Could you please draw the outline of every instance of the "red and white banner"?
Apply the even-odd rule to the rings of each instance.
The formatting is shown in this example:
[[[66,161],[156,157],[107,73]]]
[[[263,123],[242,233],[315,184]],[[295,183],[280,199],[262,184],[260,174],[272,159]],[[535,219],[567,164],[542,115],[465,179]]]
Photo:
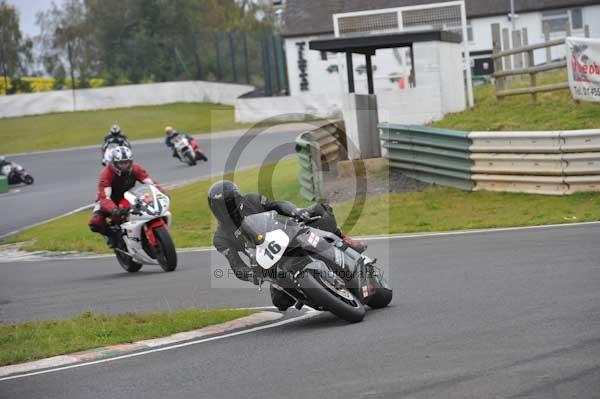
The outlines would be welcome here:
[[[577,100],[600,102],[600,39],[570,37],[566,39],[567,55],[567,66],[569,83],[573,98]]]

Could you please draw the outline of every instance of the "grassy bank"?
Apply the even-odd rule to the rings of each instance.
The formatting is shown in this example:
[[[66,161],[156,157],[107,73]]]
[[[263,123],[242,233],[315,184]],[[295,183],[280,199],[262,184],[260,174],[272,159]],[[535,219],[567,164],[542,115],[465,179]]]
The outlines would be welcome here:
[[[498,101],[495,97],[495,89],[493,85],[484,85],[474,88],[475,106],[472,110],[448,115],[442,120],[432,125],[439,127],[470,131],[507,131],[562,130],[596,128],[600,128],[600,107],[597,103],[585,102],[575,103],[568,89],[538,94],[537,104],[532,104],[531,97],[527,95],[508,97]],[[566,71],[547,73],[538,75],[538,84],[546,84],[566,81]],[[527,76],[525,80],[514,81],[509,87],[524,87],[528,81]]]
[[[164,126],[171,125],[177,129],[191,133],[202,133],[239,128],[244,126],[234,123],[234,107],[205,103],[178,103],[165,105],[137,107],[68,113],[61,113],[0,119],[0,154],[45,150],[90,145],[101,145],[103,137],[107,134],[112,124],[118,123],[131,140],[160,137],[164,136]]]
[[[368,198],[361,210],[352,210],[352,203],[346,202],[334,204],[334,208],[340,224],[344,224],[348,232],[355,235],[383,234],[499,227],[538,225],[552,223],[567,223],[598,220],[600,193],[585,193],[562,197],[490,192],[469,192],[448,188],[433,187],[421,192],[405,193],[394,193]],[[205,194],[213,180],[206,180],[170,192],[174,221],[172,232],[175,243],[178,248],[212,245],[214,222],[206,203]],[[34,241],[28,250],[109,252],[100,236],[90,233],[87,227],[89,211],[69,216],[25,231],[6,242]],[[272,175],[274,191],[269,197],[289,200],[301,206],[308,204],[299,196],[298,171],[297,160],[281,162],[277,167],[270,166],[262,169],[262,173],[257,169],[236,173],[235,178],[243,192],[258,191],[267,194],[268,180]]]
[[[87,313],[70,319],[19,323],[0,323],[0,366],[28,361],[112,345],[128,343],[141,340],[163,337],[180,332],[188,331],[222,323],[238,318],[247,316],[255,312],[251,310],[235,310],[223,309],[205,310],[192,309],[176,311],[140,314],[128,314],[110,315]]]

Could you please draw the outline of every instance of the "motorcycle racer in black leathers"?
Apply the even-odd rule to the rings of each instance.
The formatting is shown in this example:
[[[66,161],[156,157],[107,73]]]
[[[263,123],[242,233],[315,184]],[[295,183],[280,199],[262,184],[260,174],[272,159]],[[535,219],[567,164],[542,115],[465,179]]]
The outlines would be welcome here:
[[[208,195],[209,207],[219,223],[213,238],[213,243],[216,249],[226,257],[236,277],[245,281],[253,281],[251,269],[238,254],[244,251],[244,246],[242,240],[237,238],[236,234],[245,216],[270,211],[275,211],[284,216],[293,217],[300,220],[309,221],[315,216],[320,216],[319,220],[310,222],[311,226],[334,233],[343,239],[349,246],[362,253],[366,248],[366,244],[344,235],[338,227],[331,207],[327,204],[319,203],[305,209],[299,209],[292,202],[271,200],[258,193],[241,194],[238,187],[230,181],[220,181],[213,184],[209,190]],[[284,293],[271,286],[271,294],[273,302],[280,310],[284,310],[293,305],[294,301]]]

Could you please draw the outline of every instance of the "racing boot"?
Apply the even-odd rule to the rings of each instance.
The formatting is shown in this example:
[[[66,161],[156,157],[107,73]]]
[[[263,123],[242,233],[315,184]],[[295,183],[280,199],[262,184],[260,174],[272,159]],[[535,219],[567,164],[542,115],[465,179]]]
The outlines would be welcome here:
[[[276,288],[271,285],[270,287],[270,291],[273,305],[277,307],[278,310],[283,311],[287,310],[287,309],[292,306],[297,302],[285,293]]]
[[[107,245],[112,249],[119,248],[120,244],[120,229],[118,230],[112,228],[108,228],[106,236]]]
[[[206,162],[208,161],[208,159],[203,152],[199,151],[197,151],[196,154],[196,160],[200,160]]]

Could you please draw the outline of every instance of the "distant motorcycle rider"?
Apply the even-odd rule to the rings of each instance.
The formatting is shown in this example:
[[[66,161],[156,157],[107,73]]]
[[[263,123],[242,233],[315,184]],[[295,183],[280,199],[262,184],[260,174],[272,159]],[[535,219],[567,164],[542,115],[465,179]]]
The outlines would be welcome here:
[[[4,156],[0,156],[0,175],[2,175],[6,176],[9,182],[10,185],[13,180],[14,180],[14,172],[15,166],[16,164],[11,161],[7,160]]]
[[[334,233],[340,237],[350,246],[359,252],[364,252],[367,245],[344,235],[338,227],[331,207],[326,204],[318,203],[306,209],[299,209],[293,203],[286,201],[273,201],[258,193],[241,194],[238,187],[230,181],[218,181],[211,186],[208,193],[208,205],[219,223],[213,238],[213,243],[216,249],[227,258],[231,267],[237,278],[246,281],[252,281],[252,274],[251,269],[240,257],[239,252],[244,252],[244,245],[242,240],[238,239],[238,230],[245,216],[270,211],[275,211],[279,214],[307,222],[314,216],[321,216],[319,220],[310,222],[310,226]],[[282,311],[296,303],[288,295],[271,286],[272,303]]]
[[[3,174],[3,171],[6,166],[11,166],[12,169],[12,162],[7,160],[4,156],[0,156],[0,174]]]
[[[112,232],[109,228],[107,221],[109,217],[116,222],[122,220],[128,213],[129,207],[121,203],[126,192],[135,186],[136,182],[155,185],[162,191],[162,189],[152,178],[140,164],[133,162],[133,155],[131,149],[125,146],[121,146],[113,149],[111,162],[107,166],[103,168],[99,176],[98,192],[96,202],[91,219],[89,221],[89,226],[92,231],[106,236],[108,245],[114,248],[118,245],[118,238],[116,232]]]
[[[201,150],[195,138],[183,132],[176,131],[173,127],[169,126],[165,127],[165,140],[165,144],[167,147],[172,149],[172,156],[179,159],[179,155],[172,140],[176,137],[180,135],[184,136],[189,142],[192,148],[196,155],[196,160],[208,161],[207,157]]]
[[[126,135],[122,133],[120,126],[114,123],[111,127],[109,134],[104,137],[104,142],[102,148],[103,153],[109,145],[114,143],[119,146],[123,146],[131,148],[131,144],[130,144]]]

